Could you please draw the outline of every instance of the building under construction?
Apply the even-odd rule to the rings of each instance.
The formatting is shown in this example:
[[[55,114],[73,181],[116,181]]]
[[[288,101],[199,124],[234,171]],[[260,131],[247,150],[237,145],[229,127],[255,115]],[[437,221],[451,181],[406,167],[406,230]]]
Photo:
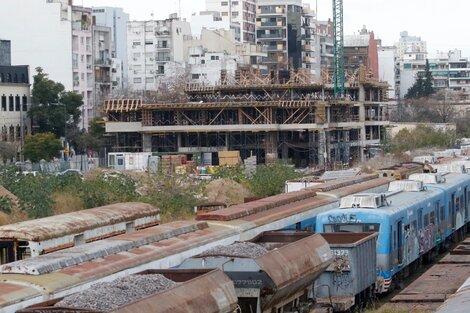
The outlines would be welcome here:
[[[329,166],[367,160],[372,150],[378,146],[385,135],[384,127],[388,125],[387,100],[387,84],[369,79],[366,69],[362,68],[346,78],[346,98],[334,98],[333,85],[326,76],[323,82],[315,82],[308,71],[281,71],[275,75],[264,76],[253,70],[239,70],[234,78],[221,74],[221,83],[215,86],[186,85],[184,101],[170,102],[146,101],[139,99],[112,99],[105,101],[104,110],[107,115],[106,131],[112,142],[113,152],[145,152],[186,154],[190,156],[213,153],[212,163],[217,166],[216,151],[238,150],[242,159],[255,155],[260,164],[268,158],[291,159],[299,168],[310,165]]]

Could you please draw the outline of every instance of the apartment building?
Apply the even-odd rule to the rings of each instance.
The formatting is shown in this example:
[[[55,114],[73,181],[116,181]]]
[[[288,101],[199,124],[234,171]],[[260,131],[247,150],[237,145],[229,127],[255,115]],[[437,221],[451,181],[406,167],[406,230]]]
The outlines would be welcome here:
[[[377,45],[373,31],[368,31],[365,27],[356,35],[350,35],[344,36],[344,56],[345,70],[351,73],[355,73],[359,70],[360,66],[364,66],[366,69],[369,76],[377,79],[379,78],[378,67],[378,60]]]
[[[129,14],[125,13],[122,8],[110,7],[93,7],[93,14],[97,26],[105,26],[111,28],[111,40],[112,44],[111,48],[112,68],[113,73],[112,77],[112,90],[119,90],[127,87],[128,72],[127,55],[127,24],[129,20]]]
[[[397,53],[399,64],[399,72],[398,74],[399,78],[396,82],[399,98],[403,99],[409,89],[415,82],[418,71],[424,69],[427,56],[427,43],[417,36],[410,36],[407,31],[400,32],[400,39],[395,45],[397,48]]]
[[[81,122],[78,127],[88,129],[88,121],[93,117],[94,101],[94,92],[93,39],[93,21],[91,8],[86,8],[77,6],[73,6],[72,11],[72,56],[73,78],[73,91],[82,95],[83,101]]]
[[[220,12],[222,19],[227,18],[230,26],[238,24],[240,29],[240,41],[244,43],[255,43],[256,38],[255,35],[256,7],[256,0],[206,0],[206,10]]]
[[[304,69],[309,69],[312,74],[319,75],[319,61],[317,64],[317,43],[315,37],[315,20],[313,12],[305,5],[303,5],[301,0],[289,0],[285,1],[277,0],[258,0],[256,12],[256,43],[267,47],[268,56],[265,62],[271,71],[303,68]]]
[[[30,102],[30,96],[29,69],[27,65],[12,66],[10,62],[11,57],[10,40],[0,40],[0,131],[0,141],[12,143],[16,145],[19,151],[23,142],[24,136],[30,133],[30,124],[27,115],[28,106]]]
[[[181,20],[175,14],[164,20],[132,21],[128,23],[127,33],[128,43],[128,58],[129,86],[132,90],[141,91],[156,91],[159,79],[165,75],[165,69],[169,63],[183,64],[185,61],[184,40],[191,36],[191,29],[189,23]]]
[[[433,87],[437,90],[441,90],[450,89],[463,94],[467,99],[470,95],[470,60],[462,55],[461,51],[456,49],[448,52],[440,52],[435,58],[429,59],[429,65],[433,80]],[[424,69],[419,69],[417,75],[422,76],[426,75]]]
[[[250,68],[264,72],[268,69],[263,63],[263,60],[267,55],[263,47],[248,43],[241,43],[233,39],[233,31],[221,29],[216,30],[202,29],[201,36],[192,38],[185,41],[185,51],[188,51],[188,62],[187,67],[190,77],[192,83],[201,83],[210,85],[214,85],[220,83],[222,74],[223,80],[228,81],[235,79],[236,73],[239,68]]]

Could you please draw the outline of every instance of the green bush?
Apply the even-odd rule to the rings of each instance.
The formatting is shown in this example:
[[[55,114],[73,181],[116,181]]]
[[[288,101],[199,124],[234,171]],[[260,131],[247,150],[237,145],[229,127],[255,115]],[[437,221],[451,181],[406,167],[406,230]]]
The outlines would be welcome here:
[[[270,196],[284,192],[285,181],[293,179],[300,178],[302,175],[296,172],[293,167],[285,163],[279,161],[269,165],[262,165],[258,166],[255,174],[248,180],[248,184],[250,188],[254,195],[261,197],[265,197]]]
[[[435,130],[429,127],[423,126],[420,125],[411,131],[405,128],[399,131],[397,135],[392,139],[390,147],[391,152],[402,152],[419,148],[433,147],[440,148],[444,148],[452,146],[455,142],[456,138],[456,135],[454,131],[447,131]]]

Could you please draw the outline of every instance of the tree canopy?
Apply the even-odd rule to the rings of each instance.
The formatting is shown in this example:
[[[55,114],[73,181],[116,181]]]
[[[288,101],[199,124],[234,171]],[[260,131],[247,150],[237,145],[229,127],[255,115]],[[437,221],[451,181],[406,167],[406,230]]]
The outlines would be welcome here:
[[[42,133],[47,132],[53,133],[56,137],[65,136],[67,132],[72,130],[77,127],[81,114],[80,107],[83,103],[82,96],[76,93],[70,91],[66,91],[62,84],[49,79],[47,73],[44,73],[42,67],[36,67],[36,73],[33,77],[33,83],[31,105],[28,115],[32,120],[34,132]]]
[[[418,76],[414,84],[409,88],[407,93],[405,96],[406,99],[411,99],[415,98],[428,97],[435,93],[433,86],[433,79],[428,60],[426,60],[425,70],[424,77],[418,74]]]
[[[24,149],[24,153],[25,157],[33,162],[37,162],[41,160],[41,159],[48,160],[57,155],[61,149],[62,146],[59,140],[55,138],[54,134],[50,133],[38,133],[40,134],[30,135],[26,136],[25,140]]]

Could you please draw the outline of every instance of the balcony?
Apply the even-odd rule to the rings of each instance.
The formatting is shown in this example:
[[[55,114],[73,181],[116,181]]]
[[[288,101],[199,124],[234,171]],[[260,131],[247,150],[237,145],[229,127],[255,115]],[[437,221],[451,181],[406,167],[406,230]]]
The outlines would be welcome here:
[[[283,34],[277,33],[271,33],[269,34],[262,34],[258,35],[258,38],[261,39],[271,39],[275,38],[282,39],[284,38]]]
[[[101,66],[110,67],[111,65],[111,60],[109,59],[95,59],[95,66]]]
[[[306,51],[314,51],[314,48],[310,45],[303,45],[303,50]]]
[[[166,62],[170,61],[170,57],[157,57],[156,60],[158,62]]]

